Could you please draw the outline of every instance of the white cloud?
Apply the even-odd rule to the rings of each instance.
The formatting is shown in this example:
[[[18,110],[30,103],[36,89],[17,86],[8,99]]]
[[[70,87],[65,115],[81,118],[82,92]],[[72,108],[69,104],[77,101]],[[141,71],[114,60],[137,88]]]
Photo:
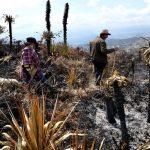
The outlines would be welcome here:
[[[37,5],[42,1],[40,0],[31,0],[33,1],[29,0],[4,0],[1,4],[0,8],[2,9],[0,10],[6,10],[6,8],[9,12],[9,9],[12,10],[20,8],[32,8],[32,7]]]
[[[89,30],[87,31],[92,32],[99,31],[103,27],[111,27],[134,26],[150,25],[150,0],[143,0],[143,3],[146,4],[145,7],[138,8],[133,6],[134,7],[127,7],[127,5],[120,5],[113,6],[103,5],[101,0],[82,0],[82,4],[76,3],[70,0],[69,4],[70,4],[69,14],[68,21],[68,30],[73,31],[79,33],[78,31],[84,31]],[[46,30],[45,19],[45,13],[46,1],[40,0],[4,0],[0,7],[0,14],[9,14],[16,18],[15,24],[13,24],[13,29],[14,37],[16,33],[21,36],[27,35],[27,33],[30,34],[37,32],[41,32]],[[66,0],[50,0],[52,8],[51,13],[51,26],[55,33],[62,30],[62,22],[64,7]],[[0,25],[4,25],[8,27],[4,22],[2,18],[0,21]],[[136,2],[138,0],[131,0]],[[83,1],[87,2],[83,4]],[[57,6],[59,2],[59,7]],[[80,6],[80,8],[77,7]]]
[[[89,0],[88,2],[88,6],[92,6],[93,7],[97,6],[97,4],[101,1],[99,0]]]
[[[44,3],[40,0],[12,0],[4,0],[2,4],[0,6],[0,15],[1,13],[0,20],[0,25],[6,26],[7,31],[8,29],[8,24],[6,23],[4,23],[4,18],[2,18],[3,14],[12,15],[15,19],[15,23],[12,25],[13,29],[13,36],[17,36],[19,38],[18,34],[19,36],[20,34],[20,38],[24,37],[24,35],[33,33],[40,30],[41,32],[42,27],[45,17],[45,4],[47,3]]]
[[[146,6],[142,8],[143,7],[139,8],[141,9],[132,7],[133,8],[128,8],[127,6],[123,5],[120,4],[120,5],[110,7],[106,5],[99,5],[100,3],[100,1],[96,0],[89,0],[88,5],[89,6],[91,7],[90,11],[94,11],[93,12],[92,22],[96,24],[97,23],[101,22],[101,24],[110,24],[113,26],[117,26],[120,24],[126,26],[133,25],[143,25],[145,24],[150,25],[150,22],[149,22],[145,20],[150,20],[150,0],[144,0],[144,1],[146,4]],[[91,18],[87,16],[87,18],[88,18],[90,19]]]
[[[145,3],[150,3],[150,0],[144,0]]]

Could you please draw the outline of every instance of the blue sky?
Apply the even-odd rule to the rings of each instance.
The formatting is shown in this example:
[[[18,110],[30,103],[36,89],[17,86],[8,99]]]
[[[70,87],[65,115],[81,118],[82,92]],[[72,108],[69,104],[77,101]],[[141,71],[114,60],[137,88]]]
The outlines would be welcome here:
[[[67,0],[50,0],[51,6],[51,28],[54,33],[58,33],[58,32],[63,30],[62,22],[64,10],[65,3],[69,2],[69,10],[68,23],[67,27],[68,29],[68,42],[71,44],[80,44],[87,43],[97,36],[103,28],[107,28],[112,34],[110,38],[123,38],[130,37],[138,35],[150,35],[150,0]],[[18,40],[19,39],[25,40],[26,37],[31,36],[35,36],[39,41],[42,32],[46,30],[45,23],[45,14],[46,0],[4,0],[0,6],[0,12],[1,16],[0,17],[4,14],[12,15],[15,19],[15,24],[13,24],[13,37]],[[0,24],[5,26],[8,27],[8,26],[1,17]],[[61,37],[56,40],[62,42],[64,40],[61,33]],[[0,35],[0,37],[5,37],[8,33]]]

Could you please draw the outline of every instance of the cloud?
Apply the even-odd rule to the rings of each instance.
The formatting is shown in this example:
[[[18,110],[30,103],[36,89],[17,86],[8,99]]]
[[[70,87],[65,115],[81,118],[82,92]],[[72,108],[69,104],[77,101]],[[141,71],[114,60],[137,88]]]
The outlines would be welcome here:
[[[31,0],[33,1],[29,0],[4,0],[1,5],[1,7],[0,5],[1,11],[8,9],[6,10],[10,11],[8,10],[14,10],[20,8],[18,9],[23,8],[32,8],[34,5],[36,8],[36,4],[37,5],[42,1],[40,0]]]
[[[93,12],[93,14],[92,20],[94,24],[101,22],[101,24],[110,24],[113,26],[118,26],[119,24],[124,26],[128,26],[133,25],[131,26],[138,25],[150,25],[150,23],[148,22],[146,22],[146,20],[150,20],[150,0],[144,0],[145,4],[145,7],[130,7],[129,9],[128,5],[120,4],[119,4],[115,6],[105,5],[100,2],[101,1],[95,0],[89,0],[87,6],[88,4],[89,8],[90,6],[92,11],[95,12],[95,16]],[[131,1],[134,2],[136,1]],[[89,16],[88,18],[90,18]]]
[[[83,35],[83,32],[87,34],[91,34],[96,33],[102,28],[120,28],[132,26],[132,27],[137,26],[143,26],[145,25],[150,26],[150,22],[147,20],[150,20],[150,0],[139,0],[137,3],[137,0],[129,0],[123,1],[115,0],[117,1],[111,0],[107,1],[101,0],[81,0],[81,3],[76,2],[71,0],[67,0],[70,6],[69,10],[68,23],[68,33],[74,33],[74,35],[70,35],[73,39],[73,37],[77,38],[79,35],[79,33]],[[28,34],[32,34],[36,32],[41,33],[46,30],[45,19],[45,15],[46,1],[40,0],[4,0],[0,7],[0,14],[9,14],[15,17],[15,24],[13,24],[13,32],[14,36],[20,37],[24,37]],[[62,25],[62,21],[63,17],[64,7],[66,0],[51,0],[51,27],[53,32],[57,32],[63,30]],[[0,20],[0,25],[5,25],[8,29],[8,24],[7,26],[3,19]],[[139,1],[143,4],[141,6],[139,2],[138,8],[134,6],[136,5],[131,6],[131,4],[138,4]]]
[[[12,25],[13,29],[13,36],[17,36],[19,39],[19,33],[21,38],[28,32],[28,34],[32,34],[34,32],[42,29],[42,25],[45,23],[42,24],[43,21],[44,23],[45,15],[45,3],[44,3],[40,0],[31,0],[33,1],[27,0],[13,0],[15,1],[9,0],[4,0],[2,4],[0,6],[0,15],[1,13],[0,20],[0,25],[6,26],[6,29],[8,29],[8,24],[6,23],[4,23],[4,18],[2,18],[3,14],[12,15],[15,19],[15,23]]]
[[[97,6],[98,3],[100,3],[100,0],[89,0],[87,5],[90,6],[94,7]]]
[[[144,0],[145,3],[150,3],[150,0]]]

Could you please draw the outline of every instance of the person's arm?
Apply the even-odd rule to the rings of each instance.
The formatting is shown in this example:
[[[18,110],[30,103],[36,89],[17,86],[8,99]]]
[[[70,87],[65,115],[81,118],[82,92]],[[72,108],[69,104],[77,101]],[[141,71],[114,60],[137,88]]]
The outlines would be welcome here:
[[[37,53],[33,50],[32,53],[32,64],[36,66],[34,67],[38,67],[40,62],[39,58]]]
[[[95,49],[96,51],[95,46],[95,42],[91,42],[91,58],[92,56],[92,59],[95,54]]]
[[[101,52],[107,54],[114,52],[116,50],[114,48],[110,49],[107,49],[106,43],[107,42],[103,41],[100,43],[101,48]]]

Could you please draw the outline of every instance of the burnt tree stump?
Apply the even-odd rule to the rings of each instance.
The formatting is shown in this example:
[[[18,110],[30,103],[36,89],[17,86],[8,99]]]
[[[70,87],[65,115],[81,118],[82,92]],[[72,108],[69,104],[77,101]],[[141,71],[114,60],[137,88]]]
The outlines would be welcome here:
[[[119,116],[121,129],[122,137],[121,141],[124,143],[127,143],[127,147],[128,145],[129,141],[128,137],[129,139],[128,131],[126,125],[125,115],[124,108],[124,103],[125,99],[123,94],[121,90],[121,87],[118,86],[118,82],[116,80],[113,85],[114,91],[114,96],[117,110],[118,116]]]
[[[147,122],[150,123],[150,66],[148,64],[149,76],[149,82],[148,87],[149,93],[148,106],[148,115]]]

